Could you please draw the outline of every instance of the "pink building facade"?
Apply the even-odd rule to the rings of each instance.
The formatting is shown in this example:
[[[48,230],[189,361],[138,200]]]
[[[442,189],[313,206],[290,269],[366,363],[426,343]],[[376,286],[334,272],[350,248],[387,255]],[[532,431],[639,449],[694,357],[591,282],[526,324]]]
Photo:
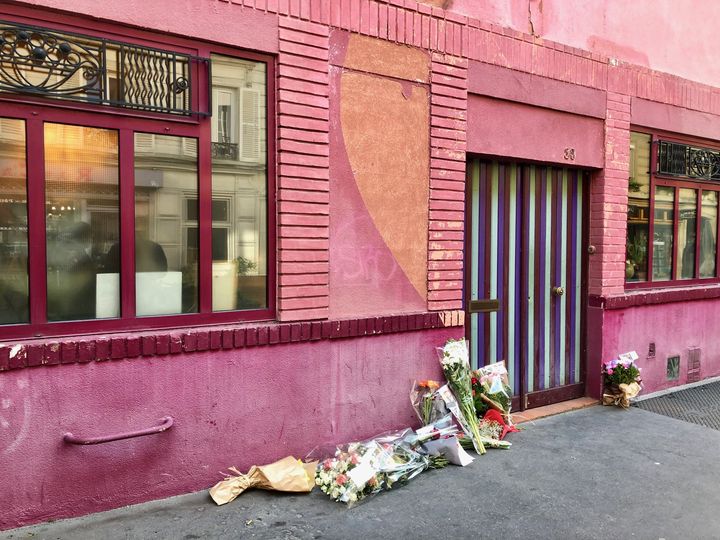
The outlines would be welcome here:
[[[628,13],[620,0],[560,7],[560,2],[493,2],[373,0],[276,0],[116,2],[29,0],[4,3],[0,66],[5,73],[25,53],[25,80],[0,79],[0,242],[6,262],[0,332],[0,490],[6,502],[0,529],[92,512],[209,487],[231,465],[241,468],[414,423],[408,393],[414,380],[441,377],[435,349],[449,338],[470,337],[474,362],[508,361],[519,410],[584,395],[601,396],[601,362],[635,349],[647,393],[720,374],[720,355],[712,345],[720,299],[717,254],[720,76],[708,65],[702,21],[713,18],[694,7],[660,21],[684,27],[695,44],[673,47],[636,25],[647,13]],[[85,70],[74,99],[54,93],[39,79],[48,58],[65,66],[63,42],[104,51],[102,70]],[[172,82],[172,92],[154,98],[129,91],[137,76],[156,69]],[[172,428],[147,436],[91,445],[68,443],[67,433],[86,439],[151,428],[172,416]],[[92,303],[84,312],[81,275],[57,255],[73,251],[92,261]],[[594,25],[592,36],[579,34],[575,10]]]

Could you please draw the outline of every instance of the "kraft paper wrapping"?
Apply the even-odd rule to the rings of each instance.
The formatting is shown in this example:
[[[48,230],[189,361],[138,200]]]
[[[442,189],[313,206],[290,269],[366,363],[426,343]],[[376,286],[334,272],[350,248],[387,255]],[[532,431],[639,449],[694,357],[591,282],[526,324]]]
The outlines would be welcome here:
[[[641,390],[641,386],[636,382],[627,384],[623,383],[618,385],[619,392],[607,393],[603,393],[603,405],[616,405],[625,408],[630,408],[630,399],[637,396]]]
[[[229,477],[219,482],[209,490],[210,495],[218,506],[232,501],[247,489],[252,488],[290,492],[310,492],[315,485],[314,480],[317,462],[304,463],[291,455],[274,463],[261,466],[252,466],[247,474],[243,474],[232,466],[229,470],[238,475]]]

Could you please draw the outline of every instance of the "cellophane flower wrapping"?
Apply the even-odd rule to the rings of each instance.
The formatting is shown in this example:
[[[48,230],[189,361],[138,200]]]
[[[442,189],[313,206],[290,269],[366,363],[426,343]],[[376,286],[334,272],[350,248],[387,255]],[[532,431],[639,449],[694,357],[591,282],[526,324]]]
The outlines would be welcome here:
[[[459,437],[461,435],[458,428],[453,421],[453,414],[448,414],[442,418],[417,430],[416,433],[421,444],[420,451],[425,454],[442,456],[447,459],[449,463],[460,466],[465,466],[473,462],[474,458],[468,454],[462,446]]]
[[[414,383],[410,396],[411,403],[418,417],[423,425],[431,424],[443,418],[450,413],[441,397],[437,391],[441,385],[437,382],[432,380],[421,380]]]
[[[323,460],[318,464],[315,482],[332,500],[353,506],[373,495],[401,486],[425,470],[444,466],[448,462],[443,457],[423,455],[420,450],[421,441],[412,429],[408,428],[400,431],[389,432],[361,442],[354,442],[337,448],[334,456]]]
[[[472,393],[471,373],[467,343],[465,339],[457,340],[450,339],[444,347],[438,349],[441,365],[449,387],[457,401],[462,418],[458,417],[459,422],[473,442],[475,450],[480,454],[485,454],[485,449],[478,428],[478,420]]]
[[[500,361],[482,367],[472,372],[471,379],[474,402],[477,413],[480,418],[490,409],[496,410],[502,414],[506,423],[512,425],[511,417],[512,391],[509,385],[508,374],[504,361]]]

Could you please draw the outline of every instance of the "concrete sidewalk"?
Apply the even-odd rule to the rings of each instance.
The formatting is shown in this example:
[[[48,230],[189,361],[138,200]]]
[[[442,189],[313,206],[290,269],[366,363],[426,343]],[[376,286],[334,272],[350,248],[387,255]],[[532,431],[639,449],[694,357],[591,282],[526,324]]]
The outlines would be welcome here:
[[[585,538],[589,539],[628,538],[647,539],[720,538],[720,432],[634,408],[628,411],[598,406],[523,424],[524,432],[510,435],[513,446],[509,451],[491,450],[468,467],[426,472],[396,491],[383,493],[350,510],[329,500],[317,489],[310,495],[284,495],[257,491],[249,492],[224,507],[215,506],[205,492],[187,495],[79,518],[2,532],[0,539],[119,539],[152,538],[185,539],[216,538],[301,539],[435,538],[542,539]]]

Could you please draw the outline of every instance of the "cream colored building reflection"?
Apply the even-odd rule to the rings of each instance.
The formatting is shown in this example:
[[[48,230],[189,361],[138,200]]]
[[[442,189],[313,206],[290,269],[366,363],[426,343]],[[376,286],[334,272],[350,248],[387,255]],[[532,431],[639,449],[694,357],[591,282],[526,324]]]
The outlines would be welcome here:
[[[267,306],[267,190],[266,71],[265,64],[212,55],[213,92],[212,138],[213,144],[213,310],[218,311],[232,309],[262,308]]]

